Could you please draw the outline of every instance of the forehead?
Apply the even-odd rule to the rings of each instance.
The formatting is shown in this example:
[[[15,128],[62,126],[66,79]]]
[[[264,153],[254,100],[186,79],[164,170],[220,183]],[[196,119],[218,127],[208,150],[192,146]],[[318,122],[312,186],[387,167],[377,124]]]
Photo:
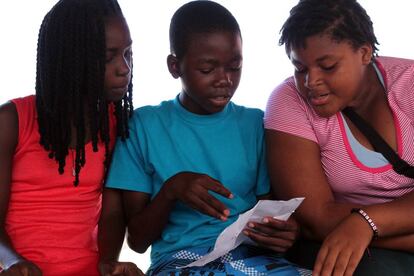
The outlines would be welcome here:
[[[355,50],[350,41],[344,40],[340,41],[333,39],[330,35],[324,34],[320,34],[312,36],[305,39],[304,43],[295,47],[291,47],[289,50],[289,57],[294,60],[299,60],[306,59],[317,60],[326,57],[342,55],[346,54],[349,52],[354,52]]]
[[[129,29],[127,24],[124,18],[120,17],[110,17],[105,20],[105,36],[107,47],[110,47],[115,46],[119,44],[124,44],[126,45],[131,44],[132,41],[130,35]]]
[[[188,58],[196,58],[206,56],[223,55],[229,57],[242,57],[242,41],[240,35],[236,32],[232,32],[224,31],[220,32],[202,33],[192,34],[189,38],[186,48],[185,56]]]

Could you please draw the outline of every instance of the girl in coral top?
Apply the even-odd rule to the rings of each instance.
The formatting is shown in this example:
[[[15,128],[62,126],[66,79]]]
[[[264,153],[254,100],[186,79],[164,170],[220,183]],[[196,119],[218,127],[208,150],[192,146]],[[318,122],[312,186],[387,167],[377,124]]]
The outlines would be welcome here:
[[[101,196],[102,184],[116,135],[127,138],[127,122],[132,109],[131,58],[131,39],[126,21],[116,0],[60,0],[46,15],[39,31],[37,62],[36,95],[15,99],[0,107],[0,266],[6,275],[99,275],[98,264],[97,226],[101,208]],[[140,271],[131,263],[109,263],[102,259],[100,266],[102,274],[111,272],[126,275],[139,275]]]

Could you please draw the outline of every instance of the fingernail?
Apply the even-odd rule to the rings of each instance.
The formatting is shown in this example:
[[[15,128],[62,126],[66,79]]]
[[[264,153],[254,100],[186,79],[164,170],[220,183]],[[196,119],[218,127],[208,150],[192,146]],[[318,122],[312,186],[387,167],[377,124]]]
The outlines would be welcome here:
[[[250,222],[249,224],[248,222],[248,225],[250,228],[254,228],[256,226],[254,224]]]
[[[263,221],[263,223],[268,223],[269,221],[269,219],[268,218],[264,218]]]
[[[234,197],[233,194],[231,194],[227,197],[231,199]]]
[[[245,230],[243,232],[244,235],[249,236],[249,232]]]
[[[227,209],[223,211],[224,215],[227,216],[230,214],[230,211]]]

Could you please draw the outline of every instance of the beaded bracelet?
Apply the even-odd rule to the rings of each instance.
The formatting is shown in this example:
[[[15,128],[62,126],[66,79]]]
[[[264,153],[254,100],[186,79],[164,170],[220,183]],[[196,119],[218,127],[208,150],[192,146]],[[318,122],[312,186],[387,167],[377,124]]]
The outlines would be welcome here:
[[[365,211],[359,208],[353,208],[351,211],[351,213],[357,213],[363,217],[367,222],[371,228],[373,232],[373,240],[378,239],[378,236],[379,232],[377,227],[373,221]]]

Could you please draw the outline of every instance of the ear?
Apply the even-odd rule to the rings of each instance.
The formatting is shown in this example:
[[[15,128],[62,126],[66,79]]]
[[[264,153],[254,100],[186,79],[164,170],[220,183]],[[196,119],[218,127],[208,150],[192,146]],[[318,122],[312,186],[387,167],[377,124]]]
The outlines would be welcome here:
[[[371,45],[367,44],[365,44],[359,48],[360,53],[361,51],[362,57],[362,63],[365,65],[367,65],[371,63],[373,55],[373,49]]]
[[[172,76],[176,79],[180,77],[181,75],[179,64],[179,61],[176,56],[175,56],[171,54],[167,56],[167,63],[168,69]]]

